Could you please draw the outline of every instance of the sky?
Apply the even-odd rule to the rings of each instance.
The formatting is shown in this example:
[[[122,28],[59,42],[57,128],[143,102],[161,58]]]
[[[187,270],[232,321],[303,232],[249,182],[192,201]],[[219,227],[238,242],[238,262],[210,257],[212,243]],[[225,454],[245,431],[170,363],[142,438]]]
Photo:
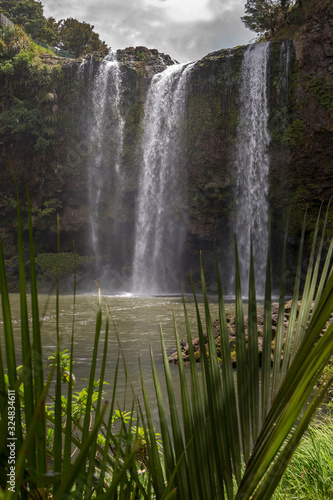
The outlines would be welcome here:
[[[103,41],[113,49],[142,46],[170,55],[173,59],[183,63],[199,59],[211,52],[224,48],[230,48],[240,45],[247,44],[255,38],[255,34],[246,28],[240,19],[244,12],[245,0],[42,0],[44,7],[44,14],[47,18],[51,16],[58,20],[72,17],[80,21],[84,21],[92,25]]]

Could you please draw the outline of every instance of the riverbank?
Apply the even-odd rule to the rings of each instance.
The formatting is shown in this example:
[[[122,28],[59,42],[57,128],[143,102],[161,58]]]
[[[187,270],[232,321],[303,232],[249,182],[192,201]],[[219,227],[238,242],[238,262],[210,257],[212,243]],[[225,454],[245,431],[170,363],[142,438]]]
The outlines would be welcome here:
[[[228,312],[226,316],[227,321],[228,335],[231,359],[234,367],[236,366],[236,316]],[[259,359],[260,365],[263,348],[264,314],[264,306],[258,308],[257,315],[258,347]],[[279,303],[275,302],[272,305],[272,334],[271,353],[272,363],[274,358],[275,344],[275,340],[278,327]],[[283,329],[282,352],[284,347],[291,311],[292,301],[285,302],[283,322]],[[219,320],[217,318],[213,323],[213,328],[214,336],[218,358],[221,358],[221,337]],[[190,351],[189,344],[182,340],[180,340],[182,357],[184,362],[189,362],[190,358]],[[200,363],[202,354],[200,348],[199,338],[195,338],[192,342],[196,362]],[[248,339],[248,315],[244,315],[245,338],[247,344]],[[173,352],[168,358],[170,363],[178,363],[178,356],[177,352]],[[324,332],[333,321],[333,311],[324,329]],[[208,355],[208,338],[207,332],[203,335],[207,340],[205,347],[206,352]],[[298,317],[301,306],[301,301],[298,301],[296,317]],[[311,310],[311,315],[313,307],[314,303],[312,303]],[[282,353],[281,359],[284,359]]]

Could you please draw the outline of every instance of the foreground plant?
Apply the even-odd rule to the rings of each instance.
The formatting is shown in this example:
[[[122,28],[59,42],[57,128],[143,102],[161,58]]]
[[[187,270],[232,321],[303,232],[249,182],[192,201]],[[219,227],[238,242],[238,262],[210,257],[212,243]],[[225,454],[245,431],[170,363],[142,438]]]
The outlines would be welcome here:
[[[150,458],[148,465],[157,497],[175,487],[178,498],[200,499],[205,498],[270,499],[313,416],[325,399],[332,380],[332,371],[323,385],[316,385],[333,351],[333,323],[325,329],[333,308],[332,240],[320,275],[319,273],[327,220],[326,216],[322,236],[318,243],[319,215],[300,306],[297,316],[300,289],[302,253],[305,230],[305,220],[303,226],[294,291],[287,333],[284,340],[285,279],[286,239],[284,249],[278,323],[275,341],[274,362],[271,368],[272,333],[270,252],[268,248],[262,362],[261,369],[259,362],[257,317],[253,257],[251,252],[250,278],[248,308],[248,339],[245,338],[243,308],[238,259],[236,248],[236,376],[233,370],[231,361],[226,316],[221,283],[218,272],[219,319],[221,334],[221,368],[217,355],[203,272],[201,277],[205,308],[205,324],[200,314],[195,296],[202,365],[201,373],[197,371],[185,302],[184,307],[190,355],[191,391],[187,386],[176,323],[175,333],[178,352],[179,372],[182,396],[182,423],[175,401],[175,396],[162,331],[161,338],[171,420],[171,432],[167,424],[166,412],[152,354],[151,355],[164,452],[164,465],[159,461],[148,403],[145,397],[146,423],[146,439],[149,443],[148,453]],[[205,347],[204,329],[208,337],[208,352]],[[235,480],[238,486],[235,492]],[[142,387],[145,395],[143,378]]]
[[[59,316],[59,289],[57,285],[57,307],[55,336],[58,347],[48,374],[44,371],[39,317],[31,217],[29,208],[32,319],[32,329],[28,320],[19,199],[18,214],[21,320],[21,346],[23,354],[23,369],[18,373],[2,247],[0,241],[0,279],[6,364],[5,368],[0,343],[0,469],[5,472],[0,498],[44,498],[50,495],[56,500],[67,498],[167,499],[174,497],[181,499],[270,499],[313,416],[324,400],[332,380],[331,371],[323,384],[318,382],[333,351],[333,323],[326,328],[333,306],[332,240],[322,268],[319,274],[327,215],[321,239],[318,243],[319,215],[299,311],[297,316],[305,222],[302,234],[297,273],[287,332],[284,340],[285,277],[286,239],[284,249],[278,323],[275,341],[274,362],[271,368],[272,331],[270,253],[268,248],[262,366],[259,365],[257,316],[253,259],[251,251],[248,334],[246,339],[238,259],[236,247],[236,375],[232,366],[222,288],[217,265],[219,312],[221,335],[221,367],[216,352],[212,322],[203,272],[201,277],[206,319],[200,316],[197,299],[194,293],[202,362],[201,372],[197,367],[192,345],[192,334],[184,301],[185,322],[190,350],[190,388],[187,384],[176,322],[174,326],[178,352],[182,414],[178,411],[168,359],[161,329],[161,339],[169,408],[165,407],[152,353],[151,358],[159,416],[163,451],[161,455],[142,378],[143,407],[137,403],[139,417],[134,418],[134,402],[131,413],[119,414],[122,429],[114,435],[113,426],[118,364],[116,368],[109,418],[105,418],[106,406],[102,399],[109,330],[108,314],[106,309],[104,343],[102,339],[102,311],[99,297],[90,376],[79,421],[74,407],[73,370],[74,310],[71,347],[68,354],[60,353]],[[99,343],[103,346],[97,398],[95,379]],[[48,412],[45,402],[50,390],[51,381],[55,381],[52,412]],[[63,404],[63,377],[68,380],[66,405]],[[79,450],[74,461],[70,459],[73,445]],[[24,405],[20,405],[20,387],[23,383]],[[51,457],[47,453],[51,430]],[[204,330],[208,338],[208,349],[206,353]]]
[[[333,435],[332,404],[330,404],[324,414],[313,420],[306,435],[302,440],[291,461],[274,495],[274,500],[284,500],[292,498],[297,498],[300,500],[306,500],[314,498],[321,499],[328,499],[333,497]]]
[[[120,498],[132,490],[137,490],[139,481],[135,468],[136,451],[139,446],[139,425],[133,426],[133,412],[130,419],[121,412],[114,412],[114,396],[110,407],[108,420],[104,419],[106,405],[102,399],[109,330],[108,314],[106,309],[104,343],[101,338],[102,326],[102,311],[99,296],[94,344],[88,387],[79,394],[73,394],[73,351],[75,304],[75,284],[74,289],[74,305],[71,348],[69,353],[60,353],[59,316],[59,288],[57,284],[55,339],[58,347],[49,370],[45,370],[42,351],[32,229],[29,197],[27,192],[28,199],[30,248],[31,299],[32,327],[28,318],[20,207],[17,197],[18,217],[18,242],[21,319],[21,350],[23,358],[23,367],[17,371],[16,352],[11,317],[10,305],[2,246],[0,240],[0,287],[2,307],[3,335],[6,366],[4,362],[0,343],[0,497],[5,499],[18,498],[46,498],[51,493],[53,499],[70,498],[91,498],[94,494],[108,491],[112,494],[122,487]],[[104,345],[97,392],[95,380],[98,344]],[[112,427],[116,417],[121,421],[121,432],[114,436]],[[129,468],[134,477],[134,481],[128,480],[126,474]],[[77,451],[75,461],[70,458],[74,447]],[[63,382],[64,378],[70,382],[65,391]],[[98,472],[97,486],[93,480]],[[46,403],[46,397],[51,398],[52,403]],[[114,387],[117,380],[117,366]],[[106,440],[107,446],[101,446]],[[54,389],[50,390],[51,382]]]

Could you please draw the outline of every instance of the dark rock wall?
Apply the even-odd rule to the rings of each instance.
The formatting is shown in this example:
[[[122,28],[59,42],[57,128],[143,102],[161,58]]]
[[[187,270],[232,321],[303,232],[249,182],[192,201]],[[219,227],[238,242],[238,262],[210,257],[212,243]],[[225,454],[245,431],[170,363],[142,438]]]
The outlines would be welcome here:
[[[191,269],[193,274],[198,269],[199,251],[203,252],[203,263],[206,274],[215,276],[214,251],[214,242],[220,258],[225,263],[233,254],[233,231],[235,216],[235,145],[237,133],[238,117],[239,81],[243,54],[246,47],[230,50],[223,50],[209,55],[197,62],[192,71],[188,90],[186,136],[188,180],[188,198],[187,202],[188,218],[188,233],[185,250],[186,262],[190,264],[187,271]]]
[[[333,11],[331,2],[326,0],[311,3],[311,10],[305,12],[308,16],[304,25],[298,29],[293,39],[291,49],[290,80],[288,96],[288,113],[280,115],[281,105],[273,70],[271,88],[273,89],[271,103],[271,165],[270,200],[272,212],[273,256],[276,261],[281,252],[281,246],[276,239],[286,222],[286,213],[290,214],[289,225],[288,252],[290,269],[295,265],[295,256],[305,210],[308,210],[306,241],[308,249],[312,238],[318,212],[322,203],[324,213],[333,194]],[[327,236],[333,236],[333,213],[330,209]]]

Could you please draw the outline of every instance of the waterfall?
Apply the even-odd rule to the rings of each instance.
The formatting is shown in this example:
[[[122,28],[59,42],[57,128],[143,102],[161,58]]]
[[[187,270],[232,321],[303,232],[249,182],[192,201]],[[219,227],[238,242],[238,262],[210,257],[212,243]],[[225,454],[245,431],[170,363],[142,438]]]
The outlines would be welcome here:
[[[122,155],[124,138],[124,128],[125,122],[121,110],[121,100],[122,86],[120,64],[117,60],[116,53],[111,52],[102,62],[94,79],[90,68],[89,73],[92,80],[91,99],[91,109],[88,126],[88,140],[90,144],[88,162],[88,191],[90,210],[90,230],[93,250],[98,266],[100,257],[104,250],[100,246],[99,229],[101,225],[108,223],[108,214],[106,209],[111,193],[113,193],[113,218],[117,221],[117,213],[121,199],[123,182],[121,168]],[[112,248],[108,248],[108,254],[112,254]]]
[[[183,143],[185,139],[185,131],[183,127],[185,113],[186,81],[193,65],[174,65],[153,77],[146,101],[142,145],[142,167],[139,187],[137,217],[133,266],[133,292],[138,293],[158,293],[179,290],[181,283],[180,269],[182,251],[185,235],[185,199],[186,177],[183,167]]]
[[[269,43],[257,43],[249,46],[245,52],[241,71],[240,94],[240,112],[236,155],[237,173],[236,201],[237,215],[236,230],[240,263],[242,288],[243,294],[247,294],[248,288],[250,253],[250,237],[252,228],[253,247],[255,266],[256,287],[259,295],[264,293],[265,274],[268,238],[268,191],[269,159],[268,148],[270,140],[268,129],[267,69],[270,47]]]

